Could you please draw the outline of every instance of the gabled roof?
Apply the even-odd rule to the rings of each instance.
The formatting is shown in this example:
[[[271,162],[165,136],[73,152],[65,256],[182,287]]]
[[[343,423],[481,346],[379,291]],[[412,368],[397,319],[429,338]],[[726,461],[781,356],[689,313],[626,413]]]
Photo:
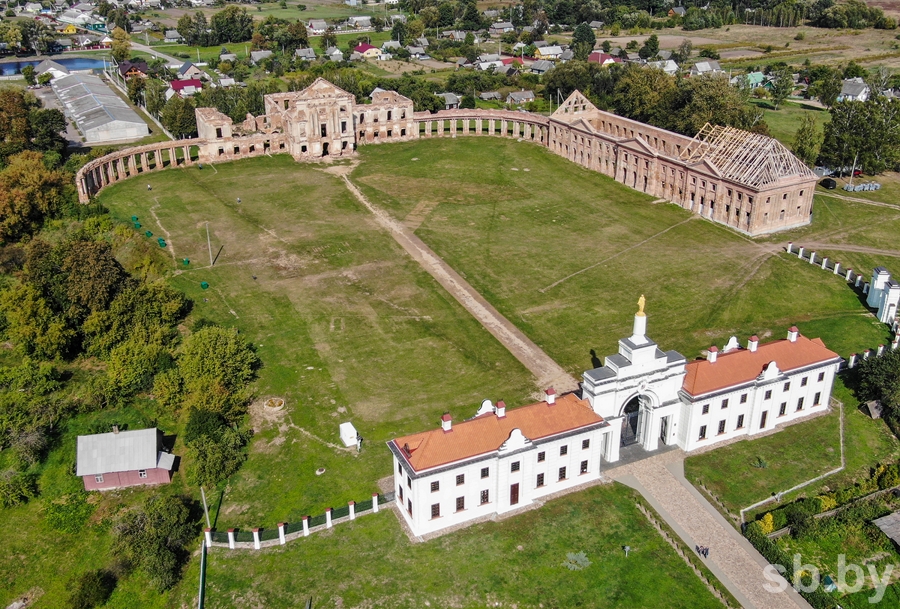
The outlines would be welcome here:
[[[360,53],[364,53],[370,50],[378,50],[378,48],[372,45],[366,43],[362,43],[355,47],[353,51]]]
[[[537,71],[544,72],[548,71],[554,67],[553,63],[547,60],[538,60],[533,63],[531,67],[531,71]]]
[[[406,459],[416,472],[494,452],[507,440],[514,429],[519,429],[524,436],[532,441],[593,425],[603,424],[604,420],[592,410],[588,402],[577,398],[573,393],[557,398],[554,406],[543,402],[508,410],[502,418],[491,412],[453,425],[451,431],[447,432],[440,428],[395,439],[390,442]]]
[[[77,454],[76,475],[80,476],[139,470],[154,469],[159,461],[161,442],[161,432],[155,428],[81,436],[77,437]]]
[[[169,83],[170,86],[174,91],[179,92],[186,88],[193,87],[198,90],[202,88],[202,81],[198,79],[188,79],[184,80],[174,80]]]
[[[193,63],[189,61],[185,61],[179,69],[178,72],[179,75],[182,75],[189,71],[192,67],[195,67]],[[199,71],[199,68],[195,68],[198,69]]]
[[[751,382],[758,377],[771,362],[775,362],[779,370],[786,372],[813,365],[838,360],[840,356],[826,348],[820,338],[810,339],[798,334],[796,342],[785,339],[759,345],[756,351],[741,349],[718,355],[715,362],[700,360],[689,362],[686,366],[686,374],[683,384],[683,390],[692,396],[699,396],[729,387]]]

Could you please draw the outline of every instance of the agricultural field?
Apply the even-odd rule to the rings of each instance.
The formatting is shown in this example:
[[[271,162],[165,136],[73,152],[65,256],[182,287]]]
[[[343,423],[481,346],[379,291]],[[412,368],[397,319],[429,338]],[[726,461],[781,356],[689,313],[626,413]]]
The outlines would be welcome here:
[[[744,341],[753,333],[764,339],[782,336],[793,323],[809,336],[820,336],[842,355],[887,342],[889,332],[861,307],[857,295],[840,280],[783,252],[788,240],[800,241],[800,236],[832,234],[836,222],[845,227],[842,243],[869,243],[898,229],[897,220],[885,220],[883,207],[828,201],[835,214],[825,217],[826,228],[820,227],[818,212],[812,228],[753,241],[679,208],[623,187],[607,177],[578,167],[540,147],[513,142],[462,138],[362,148],[362,162],[351,176],[373,201],[416,227],[416,233],[456,269],[498,309],[575,376],[616,350],[616,340],[630,333],[635,301],[645,293],[649,318],[648,334],[664,349],[675,349],[692,359],[711,344],[722,345],[732,334]],[[897,265],[893,258],[878,256],[879,265]]]

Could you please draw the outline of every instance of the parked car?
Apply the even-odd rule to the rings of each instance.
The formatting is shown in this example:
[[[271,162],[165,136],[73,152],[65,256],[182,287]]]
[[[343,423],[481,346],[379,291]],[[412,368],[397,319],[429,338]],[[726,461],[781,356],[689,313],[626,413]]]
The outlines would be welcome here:
[[[822,186],[827,189],[834,189],[837,187],[837,183],[834,179],[830,178],[825,178],[818,183]]]

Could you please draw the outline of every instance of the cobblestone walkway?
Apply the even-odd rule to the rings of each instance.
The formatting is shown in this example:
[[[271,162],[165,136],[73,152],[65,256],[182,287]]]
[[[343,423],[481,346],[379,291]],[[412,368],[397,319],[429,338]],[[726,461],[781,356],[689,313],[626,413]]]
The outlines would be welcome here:
[[[692,548],[699,545],[710,548],[709,558],[705,560],[707,566],[746,609],[809,609],[809,605],[791,588],[782,593],[771,593],[762,586],[768,582],[762,574],[767,562],[690,484],[683,476],[683,451],[675,450],[607,470],[606,475],[639,491],[685,542]]]

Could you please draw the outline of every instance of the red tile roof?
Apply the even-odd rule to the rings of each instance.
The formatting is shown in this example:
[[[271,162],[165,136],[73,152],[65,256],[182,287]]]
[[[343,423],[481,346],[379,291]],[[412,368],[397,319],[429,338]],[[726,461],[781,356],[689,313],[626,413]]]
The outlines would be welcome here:
[[[510,58],[505,58],[501,60],[503,65],[509,65],[513,63],[517,63],[521,65],[524,65],[523,59],[520,57],[512,57]]]
[[[354,51],[360,53],[364,53],[369,50],[374,49],[378,50],[376,49],[378,48],[374,46],[366,43],[363,43],[354,48]]]
[[[603,65],[610,62],[622,63],[622,59],[605,53],[597,52],[593,52],[589,55],[588,62],[597,63]]]
[[[690,395],[697,396],[752,381],[762,373],[766,365],[774,360],[780,371],[788,371],[828,361],[839,357],[836,353],[826,348],[820,338],[810,339],[799,334],[795,343],[785,339],[759,345],[756,351],[741,349],[719,354],[714,363],[703,359],[687,363],[683,389]]]
[[[407,459],[414,470],[420,471],[470,458],[495,451],[508,439],[513,429],[517,428],[531,441],[603,422],[603,418],[593,412],[588,402],[577,398],[573,393],[558,398],[553,406],[544,402],[507,410],[503,418],[491,413],[454,424],[448,433],[439,428],[395,439],[391,441]],[[403,450],[407,445],[409,449],[409,455]]]
[[[187,87],[192,86],[199,90],[202,88],[202,81],[198,79],[189,79],[185,80],[174,80],[169,83],[171,88],[175,91],[178,92]]]

